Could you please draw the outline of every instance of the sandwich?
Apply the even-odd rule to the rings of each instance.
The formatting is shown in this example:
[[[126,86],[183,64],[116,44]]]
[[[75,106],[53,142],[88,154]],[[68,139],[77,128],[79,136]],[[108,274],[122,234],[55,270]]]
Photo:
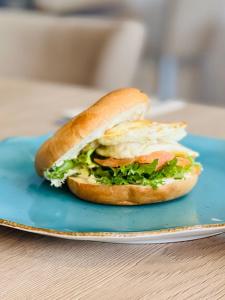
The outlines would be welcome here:
[[[60,129],[40,147],[35,158],[35,166],[38,174],[50,182],[52,186],[59,187],[66,183],[70,191],[81,199],[99,203],[117,205],[138,205],[165,201],[175,199],[190,192],[197,182],[201,171],[201,165],[195,161],[199,154],[195,151],[184,146],[179,142],[187,135],[185,122],[161,123],[143,119],[148,107],[149,98],[144,93],[134,88],[125,88],[111,92],[104,96],[89,108],[73,118]]]

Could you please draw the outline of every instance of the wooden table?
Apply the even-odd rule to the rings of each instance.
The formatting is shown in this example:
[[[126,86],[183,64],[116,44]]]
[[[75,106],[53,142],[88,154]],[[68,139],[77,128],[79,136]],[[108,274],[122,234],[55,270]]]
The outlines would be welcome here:
[[[1,269],[0,290],[0,300],[25,299],[85,299],[114,299],[118,300],[123,299],[179,299],[225,299],[225,236],[221,235],[196,241],[171,244],[134,245],[71,241],[41,236],[0,227],[0,265]],[[64,109],[73,107],[81,101],[92,101],[98,98],[102,93],[97,91],[77,87],[59,86],[31,82],[6,80],[1,79],[0,84],[0,134],[1,138],[14,135],[36,135],[45,133],[56,128],[56,120],[60,118]],[[176,113],[165,115],[159,119],[166,120],[187,120],[190,124],[190,132],[220,137],[225,137],[225,110],[219,108],[190,104],[187,107]]]

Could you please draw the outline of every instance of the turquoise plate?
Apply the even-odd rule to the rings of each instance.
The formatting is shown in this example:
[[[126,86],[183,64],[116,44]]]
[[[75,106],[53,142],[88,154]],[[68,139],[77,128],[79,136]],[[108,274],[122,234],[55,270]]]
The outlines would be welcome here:
[[[48,182],[37,176],[34,169],[34,156],[37,149],[48,136],[36,137],[21,137],[11,138],[0,142],[0,224],[6,226],[28,231],[65,238],[102,241],[135,243],[168,242],[193,239],[220,233],[225,230],[225,140],[189,135],[182,143],[199,152],[200,156],[199,161],[204,165],[204,171],[201,176],[198,184],[191,193],[176,200],[164,203],[130,207],[123,207],[95,204],[80,200],[71,194],[66,187],[57,189],[49,186]]]

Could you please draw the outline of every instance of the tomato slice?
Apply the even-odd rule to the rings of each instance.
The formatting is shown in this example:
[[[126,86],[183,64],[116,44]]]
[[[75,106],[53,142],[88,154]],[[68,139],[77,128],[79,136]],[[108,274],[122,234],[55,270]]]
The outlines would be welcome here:
[[[171,160],[175,157],[175,154],[169,152],[163,151],[157,151],[150,154],[136,157],[129,159],[125,159],[127,158],[121,159],[111,158],[101,159],[95,158],[94,161],[100,165],[102,166],[113,167],[118,167],[130,164],[136,162],[140,164],[147,164],[151,163],[155,160],[157,159],[158,161],[157,169],[161,168],[165,163]]]
[[[122,159],[110,158],[102,159],[94,158],[94,161],[98,164],[102,166],[111,167],[118,167],[126,165],[128,165],[134,162],[135,160],[134,158],[130,159]]]
[[[175,154],[171,153],[172,152],[162,151],[158,151],[151,153],[151,154],[138,157],[137,156],[135,161],[141,164],[151,163],[152,162],[157,159],[158,161],[157,169],[161,168],[164,164],[171,160],[175,158]]]
[[[184,157],[177,157],[177,165],[182,167],[186,167],[186,166],[190,165],[190,160]]]

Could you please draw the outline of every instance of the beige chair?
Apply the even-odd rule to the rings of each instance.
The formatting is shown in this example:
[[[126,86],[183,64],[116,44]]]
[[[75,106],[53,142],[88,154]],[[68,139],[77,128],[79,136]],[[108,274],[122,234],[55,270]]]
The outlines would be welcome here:
[[[108,6],[111,7],[116,4],[121,3],[121,0],[34,0],[34,5],[35,3],[36,7],[42,10],[47,11],[53,13],[59,13],[57,14],[63,13],[67,13],[79,11],[88,11],[91,9],[98,9],[103,7],[107,8]]]
[[[167,81],[171,85],[168,89],[173,92],[174,96],[184,97],[200,101],[208,98],[205,91],[210,90],[215,90],[214,80],[207,82],[206,77],[209,78],[205,73],[206,65],[211,65],[211,56],[210,52],[213,45],[213,37],[215,33],[220,13],[223,9],[224,5],[224,0],[171,0],[166,2],[168,6],[167,13],[167,17],[164,21],[165,34],[162,45],[163,68],[161,73],[167,74],[163,78],[161,86],[165,89]],[[210,92],[211,102],[214,98]]]
[[[214,34],[210,45],[207,50],[205,54],[206,58],[203,65],[201,75],[201,83],[200,81],[203,97],[208,103],[213,103],[214,105],[225,106],[225,14],[223,11],[219,20]]]
[[[14,12],[1,10],[0,13],[0,76],[5,77],[28,78],[56,82],[77,84],[91,86],[106,89],[110,89],[130,85],[140,56],[142,47],[144,40],[144,28],[140,23],[132,21],[117,21],[93,18],[81,17],[64,17],[48,16],[34,13]]]

